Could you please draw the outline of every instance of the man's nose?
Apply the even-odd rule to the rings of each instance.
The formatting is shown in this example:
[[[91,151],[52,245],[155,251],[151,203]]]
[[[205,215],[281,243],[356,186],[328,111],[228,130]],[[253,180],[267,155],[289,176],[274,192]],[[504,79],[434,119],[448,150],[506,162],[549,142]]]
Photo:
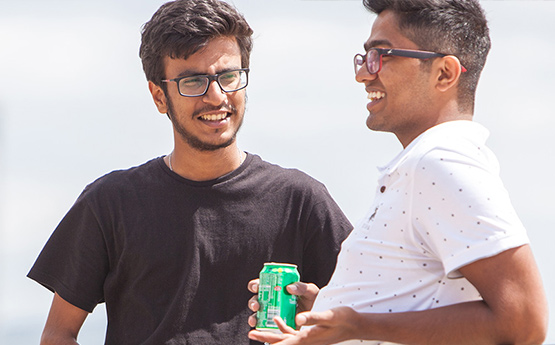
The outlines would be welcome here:
[[[203,97],[203,101],[207,103],[213,104],[217,104],[218,105],[222,103],[226,97],[226,95],[216,80],[214,80],[210,82],[208,89]]]
[[[360,67],[356,73],[355,78],[357,82],[362,83],[369,80],[373,80],[377,78],[377,73],[375,74],[370,74],[368,71],[366,64],[365,63],[364,65]]]

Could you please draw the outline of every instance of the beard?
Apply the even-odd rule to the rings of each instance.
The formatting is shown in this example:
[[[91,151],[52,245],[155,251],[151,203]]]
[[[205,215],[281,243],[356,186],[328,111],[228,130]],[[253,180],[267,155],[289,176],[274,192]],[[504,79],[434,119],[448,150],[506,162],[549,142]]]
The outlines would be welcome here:
[[[176,131],[184,141],[190,145],[193,148],[199,151],[215,151],[229,146],[235,142],[237,134],[242,125],[244,117],[244,110],[242,114],[238,114],[235,106],[231,105],[224,107],[225,106],[213,107],[206,107],[198,110],[192,115],[195,116],[203,112],[214,110],[225,110],[233,114],[232,116],[240,116],[240,122],[230,138],[226,141],[216,144],[205,142],[187,130],[177,119],[174,115],[175,111],[173,104],[168,96],[167,98],[166,96],[168,105],[168,112],[167,114],[173,125]]]

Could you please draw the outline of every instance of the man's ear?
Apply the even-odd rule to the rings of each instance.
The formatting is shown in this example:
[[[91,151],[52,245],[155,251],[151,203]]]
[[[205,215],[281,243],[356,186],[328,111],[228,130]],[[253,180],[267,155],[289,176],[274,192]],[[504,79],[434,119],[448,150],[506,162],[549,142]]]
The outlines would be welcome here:
[[[160,86],[155,84],[151,81],[149,81],[148,86],[154,102],[159,112],[163,114],[167,114],[168,112],[168,105],[166,96],[164,92]]]
[[[444,92],[450,89],[458,84],[462,71],[462,66],[458,58],[452,55],[449,55],[437,60],[434,66],[437,72],[436,88],[440,91]]]

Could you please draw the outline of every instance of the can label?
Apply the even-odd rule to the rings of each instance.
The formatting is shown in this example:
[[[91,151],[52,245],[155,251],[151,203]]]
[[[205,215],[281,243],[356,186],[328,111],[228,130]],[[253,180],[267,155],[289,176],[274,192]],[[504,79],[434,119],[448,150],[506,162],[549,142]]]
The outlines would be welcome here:
[[[279,316],[284,320],[287,325],[295,329],[295,318],[296,312],[297,296],[289,294],[286,290],[286,286],[299,281],[300,277],[297,266],[292,264],[272,263],[265,263],[259,277],[260,278],[258,296],[258,300],[260,308],[257,314],[257,320],[256,330],[269,331],[280,333],[279,328],[273,320],[274,317]]]

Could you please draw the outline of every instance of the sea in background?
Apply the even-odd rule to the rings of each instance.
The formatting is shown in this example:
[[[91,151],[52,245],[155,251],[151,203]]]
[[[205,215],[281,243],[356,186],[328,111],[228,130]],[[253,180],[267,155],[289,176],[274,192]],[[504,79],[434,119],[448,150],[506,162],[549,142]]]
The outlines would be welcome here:
[[[171,127],[167,118],[157,112],[150,97],[138,55],[141,27],[165,0],[30,0],[24,1],[0,0],[0,201],[0,345],[38,344],[52,298],[51,293],[25,276],[54,228],[86,185],[107,172],[137,165],[149,159],[169,153],[173,146]],[[239,147],[283,166],[299,168],[323,182],[353,223],[365,213],[372,200],[377,178],[376,166],[385,164],[402,149],[395,137],[389,134],[370,132],[365,126],[367,98],[363,87],[355,82],[352,64],[353,55],[363,51],[362,44],[368,37],[373,19],[358,0],[231,0],[244,14],[255,31],[245,124],[239,134]],[[493,1],[481,1],[489,18],[493,46],[480,82],[476,101],[475,120],[485,125],[491,133],[488,143],[499,158],[502,177],[516,210],[527,229],[548,295],[551,314],[547,344],[555,344],[554,202],[555,147],[552,143],[555,114],[552,103],[555,92],[555,39],[555,1]],[[81,345],[103,344],[106,322],[104,305],[100,305],[87,319],[79,336]]]

